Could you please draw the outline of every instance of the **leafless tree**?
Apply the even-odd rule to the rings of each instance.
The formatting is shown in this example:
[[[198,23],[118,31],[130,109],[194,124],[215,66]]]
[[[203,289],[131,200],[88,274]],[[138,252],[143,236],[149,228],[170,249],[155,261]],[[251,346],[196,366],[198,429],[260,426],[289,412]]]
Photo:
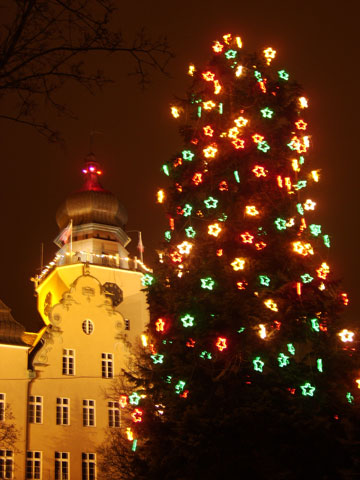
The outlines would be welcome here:
[[[72,115],[70,107],[57,99],[56,93],[67,81],[73,81],[84,86],[92,92],[110,81],[100,70],[92,69],[87,60],[89,53],[108,53],[125,55],[131,58],[133,63],[133,73],[143,87],[148,82],[151,69],[166,73],[167,64],[172,55],[165,38],[150,39],[143,29],[135,34],[131,40],[125,40],[121,32],[114,28],[117,13],[114,0],[5,0],[0,3],[0,13],[3,23],[0,28],[0,118],[28,125],[34,127],[51,141],[58,140],[58,133],[45,121],[39,120],[35,115],[39,106],[44,103],[65,114]]]
[[[15,425],[15,421],[14,416],[9,405],[7,405],[6,412],[6,419],[0,421],[0,449],[7,450],[14,450],[16,441],[17,441],[19,432]]]

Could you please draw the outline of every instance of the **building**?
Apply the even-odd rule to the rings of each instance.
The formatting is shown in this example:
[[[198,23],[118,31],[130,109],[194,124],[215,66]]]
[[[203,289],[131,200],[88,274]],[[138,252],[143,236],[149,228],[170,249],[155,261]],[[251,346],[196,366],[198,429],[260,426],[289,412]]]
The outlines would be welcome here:
[[[5,416],[10,404],[19,433],[15,451],[0,450],[0,478],[75,480],[94,480],[97,476],[97,447],[101,443],[108,428],[118,428],[120,424],[120,410],[117,400],[107,396],[115,377],[126,367],[131,345],[137,342],[148,320],[146,300],[141,281],[145,267],[141,261],[129,258],[126,247],[130,240],[124,229],[127,219],[126,211],[117,198],[101,186],[99,179],[101,172],[93,154],[86,156],[83,172],[86,179],[81,190],[69,196],[56,213],[60,232],[56,242],[60,248],[54,260],[34,279],[38,310],[44,322],[44,328],[37,334],[25,334],[24,330],[12,317],[9,309],[0,303],[0,353],[7,361],[2,363],[0,375],[0,415]]]

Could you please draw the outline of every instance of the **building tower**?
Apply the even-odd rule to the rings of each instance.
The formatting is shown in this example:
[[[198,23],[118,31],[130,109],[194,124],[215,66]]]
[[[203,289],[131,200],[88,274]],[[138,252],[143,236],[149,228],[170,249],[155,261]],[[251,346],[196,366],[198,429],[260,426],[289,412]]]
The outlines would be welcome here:
[[[94,154],[86,156],[83,172],[85,179],[83,187],[77,192],[68,196],[59,209],[56,216],[60,232],[55,242],[60,247],[53,262],[34,280],[39,312],[45,325],[41,333],[41,339],[30,354],[34,377],[29,384],[28,403],[28,415],[24,465],[26,469],[25,478],[30,479],[44,478],[96,480],[97,449],[108,428],[120,427],[120,411],[117,399],[106,398],[115,376],[121,375],[121,369],[126,368],[131,348],[139,339],[148,319],[147,305],[141,282],[145,266],[136,259],[130,259],[126,247],[130,240],[124,230],[127,219],[126,211],[117,198],[101,186],[99,179],[101,171]]]

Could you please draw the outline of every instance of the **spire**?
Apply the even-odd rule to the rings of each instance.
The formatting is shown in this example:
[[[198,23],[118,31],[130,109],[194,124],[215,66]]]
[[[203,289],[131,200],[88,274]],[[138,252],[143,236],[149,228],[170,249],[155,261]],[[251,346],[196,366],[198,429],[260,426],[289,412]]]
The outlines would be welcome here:
[[[85,158],[84,166],[82,172],[85,176],[85,180],[83,185],[80,191],[100,191],[104,192],[106,191],[101,185],[99,180],[99,176],[102,175],[102,171],[100,165],[96,160],[94,153],[90,152]]]

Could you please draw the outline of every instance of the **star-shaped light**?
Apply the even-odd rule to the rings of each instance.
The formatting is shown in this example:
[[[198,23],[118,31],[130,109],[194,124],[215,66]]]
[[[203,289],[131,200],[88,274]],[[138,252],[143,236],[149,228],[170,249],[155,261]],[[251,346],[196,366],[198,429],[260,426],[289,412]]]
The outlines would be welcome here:
[[[215,282],[211,277],[208,277],[200,279],[201,281],[201,288],[206,289],[212,290],[215,284]]]
[[[245,290],[247,285],[248,285],[248,283],[244,281],[240,281],[236,283],[238,289],[241,290]]]
[[[245,266],[245,259],[241,258],[235,258],[231,265],[235,271],[243,270]]]
[[[297,128],[297,129],[302,130],[306,130],[307,126],[307,123],[302,120],[298,120],[300,121],[295,122],[295,124]]]
[[[240,77],[241,76],[243,71],[243,67],[242,65],[238,65],[235,72],[236,77]]]
[[[204,127],[203,128],[204,135],[212,137],[214,132],[214,131],[210,125],[208,125]]]
[[[274,222],[278,230],[286,230],[287,226],[287,224],[286,220],[281,218],[277,218]]]
[[[189,254],[193,246],[194,245],[186,241],[185,241],[178,245],[177,246],[177,247],[180,253],[183,254]]]
[[[270,65],[272,59],[274,59],[276,54],[276,50],[275,50],[271,47],[269,47],[265,49],[264,48],[263,52],[267,62],[267,65]]]
[[[264,363],[258,355],[253,361],[254,370],[260,372],[262,372],[265,364]]]
[[[131,415],[134,422],[137,423],[142,421],[142,417],[143,413],[140,409],[135,409],[133,413]]]
[[[264,167],[257,165],[253,168],[252,172],[258,177],[266,177],[266,171]]]
[[[288,350],[291,355],[295,355],[295,348],[293,344],[290,343],[288,344],[287,345]]]
[[[164,330],[165,325],[165,321],[161,318],[160,318],[155,322],[156,330],[156,331],[161,332],[165,331]]]
[[[287,81],[289,79],[289,75],[285,70],[282,70],[278,71],[278,74],[280,78]]]
[[[183,209],[183,216],[188,217],[186,216],[190,216],[193,208],[190,204],[185,204],[185,205]]]
[[[278,312],[278,307],[276,303],[271,299],[267,299],[269,300],[264,301],[265,306],[271,310],[275,312]]]
[[[190,76],[194,76],[193,75],[195,71],[195,65],[191,64],[190,64],[188,69],[188,73]]]
[[[265,140],[262,141],[257,143],[257,149],[265,153],[269,150],[270,150],[270,146],[268,144]]]
[[[139,395],[135,392],[133,392],[129,397],[129,403],[132,405],[138,405],[140,401],[141,397],[140,395]]]
[[[218,204],[218,200],[210,196],[207,200],[204,201],[205,204],[208,209],[212,208],[216,208]]]
[[[261,135],[259,134],[255,134],[252,136],[253,142],[257,144],[262,142],[264,139],[265,138]]]
[[[186,384],[186,382],[181,380],[179,380],[179,381],[175,387],[175,390],[177,394],[179,394],[183,391]]]
[[[178,252],[174,251],[176,252],[171,253],[170,256],[173,262],[176,263],[180,263],[184,260],[183,259],[182,255]]]
[[[326,279],[328,274],[330,273],[330,269],[326,262],[323,262],[320,267],[320,268],[316,270],[318,277],[324,280]]]
[[[261,110],[262,117],[263,116],[265,118],[272,118],[272,117],[274,113],[274,111],[267,107]]]
[[[321,233],[321,225],[313,224],[312,223],[309,227],[311,234],[315,236],[319,236]]]
[[[214,81],[215,77],[215,74],[213,72],[209,71],[202,73],[202,76],[204,80],[209,81]]]
[[[196,236],[196,232],[193,228],[193,227],[190,226],[185,229],[186,236],[189,238],[194,238]]]
[[[353,338],[355,334],[355,333],[346,329],[343,329],[342,331],[338,333],[339,338],[340,336],[341,341],[345,343],[348,342],[353,342]]]
[[[232,59],[236,57],[237,53],[237,52],[238,51],[234,50],[231,49],[226,52],[225,53],[225,57],[228,59]]]
[[[214,223],[216,224],[209,225],[208,228],[208,234],[213,236],[216,237],[218,236],[222,229],[221,228],[218,223]]]
[[[178,108],[179,107],[173,106],[171,106],[171,113],[174,118],[178,118],[180,116],[180,112]]]
[[[192,161],[192,160],[195,155],[194,153],[189,150],[185,150],[183,151],[182,152],[182,158],[187,161]]]
[[[195,317],[189,314],[183,315],[180,319],[183,324],[183,325],[185,328],[192,327],[194,324]]]
[[[257,250],[261,250],[265,248],[268,245],[265,242],[261,241],[256,243],[255,242],[255,247]]]
[[[353,395],[349,392],[347,392],[346,397],[349,403],[353,403],[354,399]]]
[[[266,287],[270,285],[270,281],[271,281],[269,277],[265,275],[259,275],[259,280],[261,285],[266,286]]]
[[[240,133],[237,127],[232,127],[234,128],[229,129],[228,133],[228,137],[234,139],[236,139],[238,134]]]
[[[196,184],[194,185],[199,185],[203,180],[202,176],[203,174],[199,172],[197,172],[197,174],[196,172],[192,178],[192,181]]]
[[[283,367],[289,365],[289,357],[282,353],[280,353],[278,357],[279,367]]]
[[[317,318],[312,318],[311,320],[310,318],[311,326],[311,327],[314,331],[319,332],[320,330],[320,326]]]
[[[209,100],[211,101],[203,102],[203,107],[205,110],[209,110],[213,109],[216,105],[213,101]]]
[[[249,120],[241,116],[234,120],[234,121],[237,127],[241,128],[247,125],[249,121]]]
[[[239,138],[235,139],[232,143],[235,147],[237,149],[244,149],[245,147],[245,141],[242,139],[237,139]]]
[[[214,52],[217,53],[221,53],[224,47],[225,46],[218,41],[214,42],[213,48],[212,46]]]
[[[243,243],[253,243],[254,236],[249,233],[250,232],[246,232],[242,234],[241,235],[241,236]]]
[[[216,346],[221,352],[225,349],[227,348],[227,339],[222,337],[218,337],[216,344]]]
[[[260,338],[265,339],[267,337],[266,326],[263,324],[259,324],[259,333],[258,331]]]
[[[311,199],[307,199],[305,203],[304,204],[304,209],[308,211],[313,210],[315,210],[316,202],[312,201]]]
[[[226,181],[224,180],[220,182],[219,186],[219,190],[222,191],[228,191],[228,185]]]
[[[302,275],[301,274],[301,279],[304,284],[309,283],[311,283],[313,281],[313,277],[309,274],[307,273]]]
[[[305,396],[313,396],[314,392],[315,392],[316,388],[313,386],[308,382],[301,386],[300,387],[302,391],[302,395]]]
[[[188,338],[190,339],[186,342],[186,346],[190,348],[194,348],[196,342],[192,338]]]
[[[301,97],[300,96],[299,101],[300,108],[308,108],[308,101],[305,97]]]
[[[212,357],[211,353],[206,351],[205,349],[199,356],[201,357],[199,358],[206,359],[210,359],[208,360],[212,359]]]
[[[207,158],[214,158],[216,155],[217,151],[216,144],[211,144],[213,145],[209,145],[207,148],[203,149],[204,156]]]
[[[142,278],[142,280],[141,281],[143,286],[150,286],[154,282],[154,278],[153,276],[149,274],[145,274]]]
[[[293,249],[295,252],[300,254],[304,256],[311,255],[315,254],[314,253],[313,249],[310,243],[306,243],[299,241],[297,242],[293,242]]]
[[[151,357],[153,361],[154,364],[164,363],[163,362],[164,355],[158,354],[153,354],[155,355],[151,355]]]
[[[259,212],[256,208],[255,206],[246,206],[245,208],[245,212],[246,214],[251,216],[255,216],[259,214]]]
[[[119,399],[119,404],[121,408],[125,408],[127,405],[128,399],[127,395],[121,395]]]

